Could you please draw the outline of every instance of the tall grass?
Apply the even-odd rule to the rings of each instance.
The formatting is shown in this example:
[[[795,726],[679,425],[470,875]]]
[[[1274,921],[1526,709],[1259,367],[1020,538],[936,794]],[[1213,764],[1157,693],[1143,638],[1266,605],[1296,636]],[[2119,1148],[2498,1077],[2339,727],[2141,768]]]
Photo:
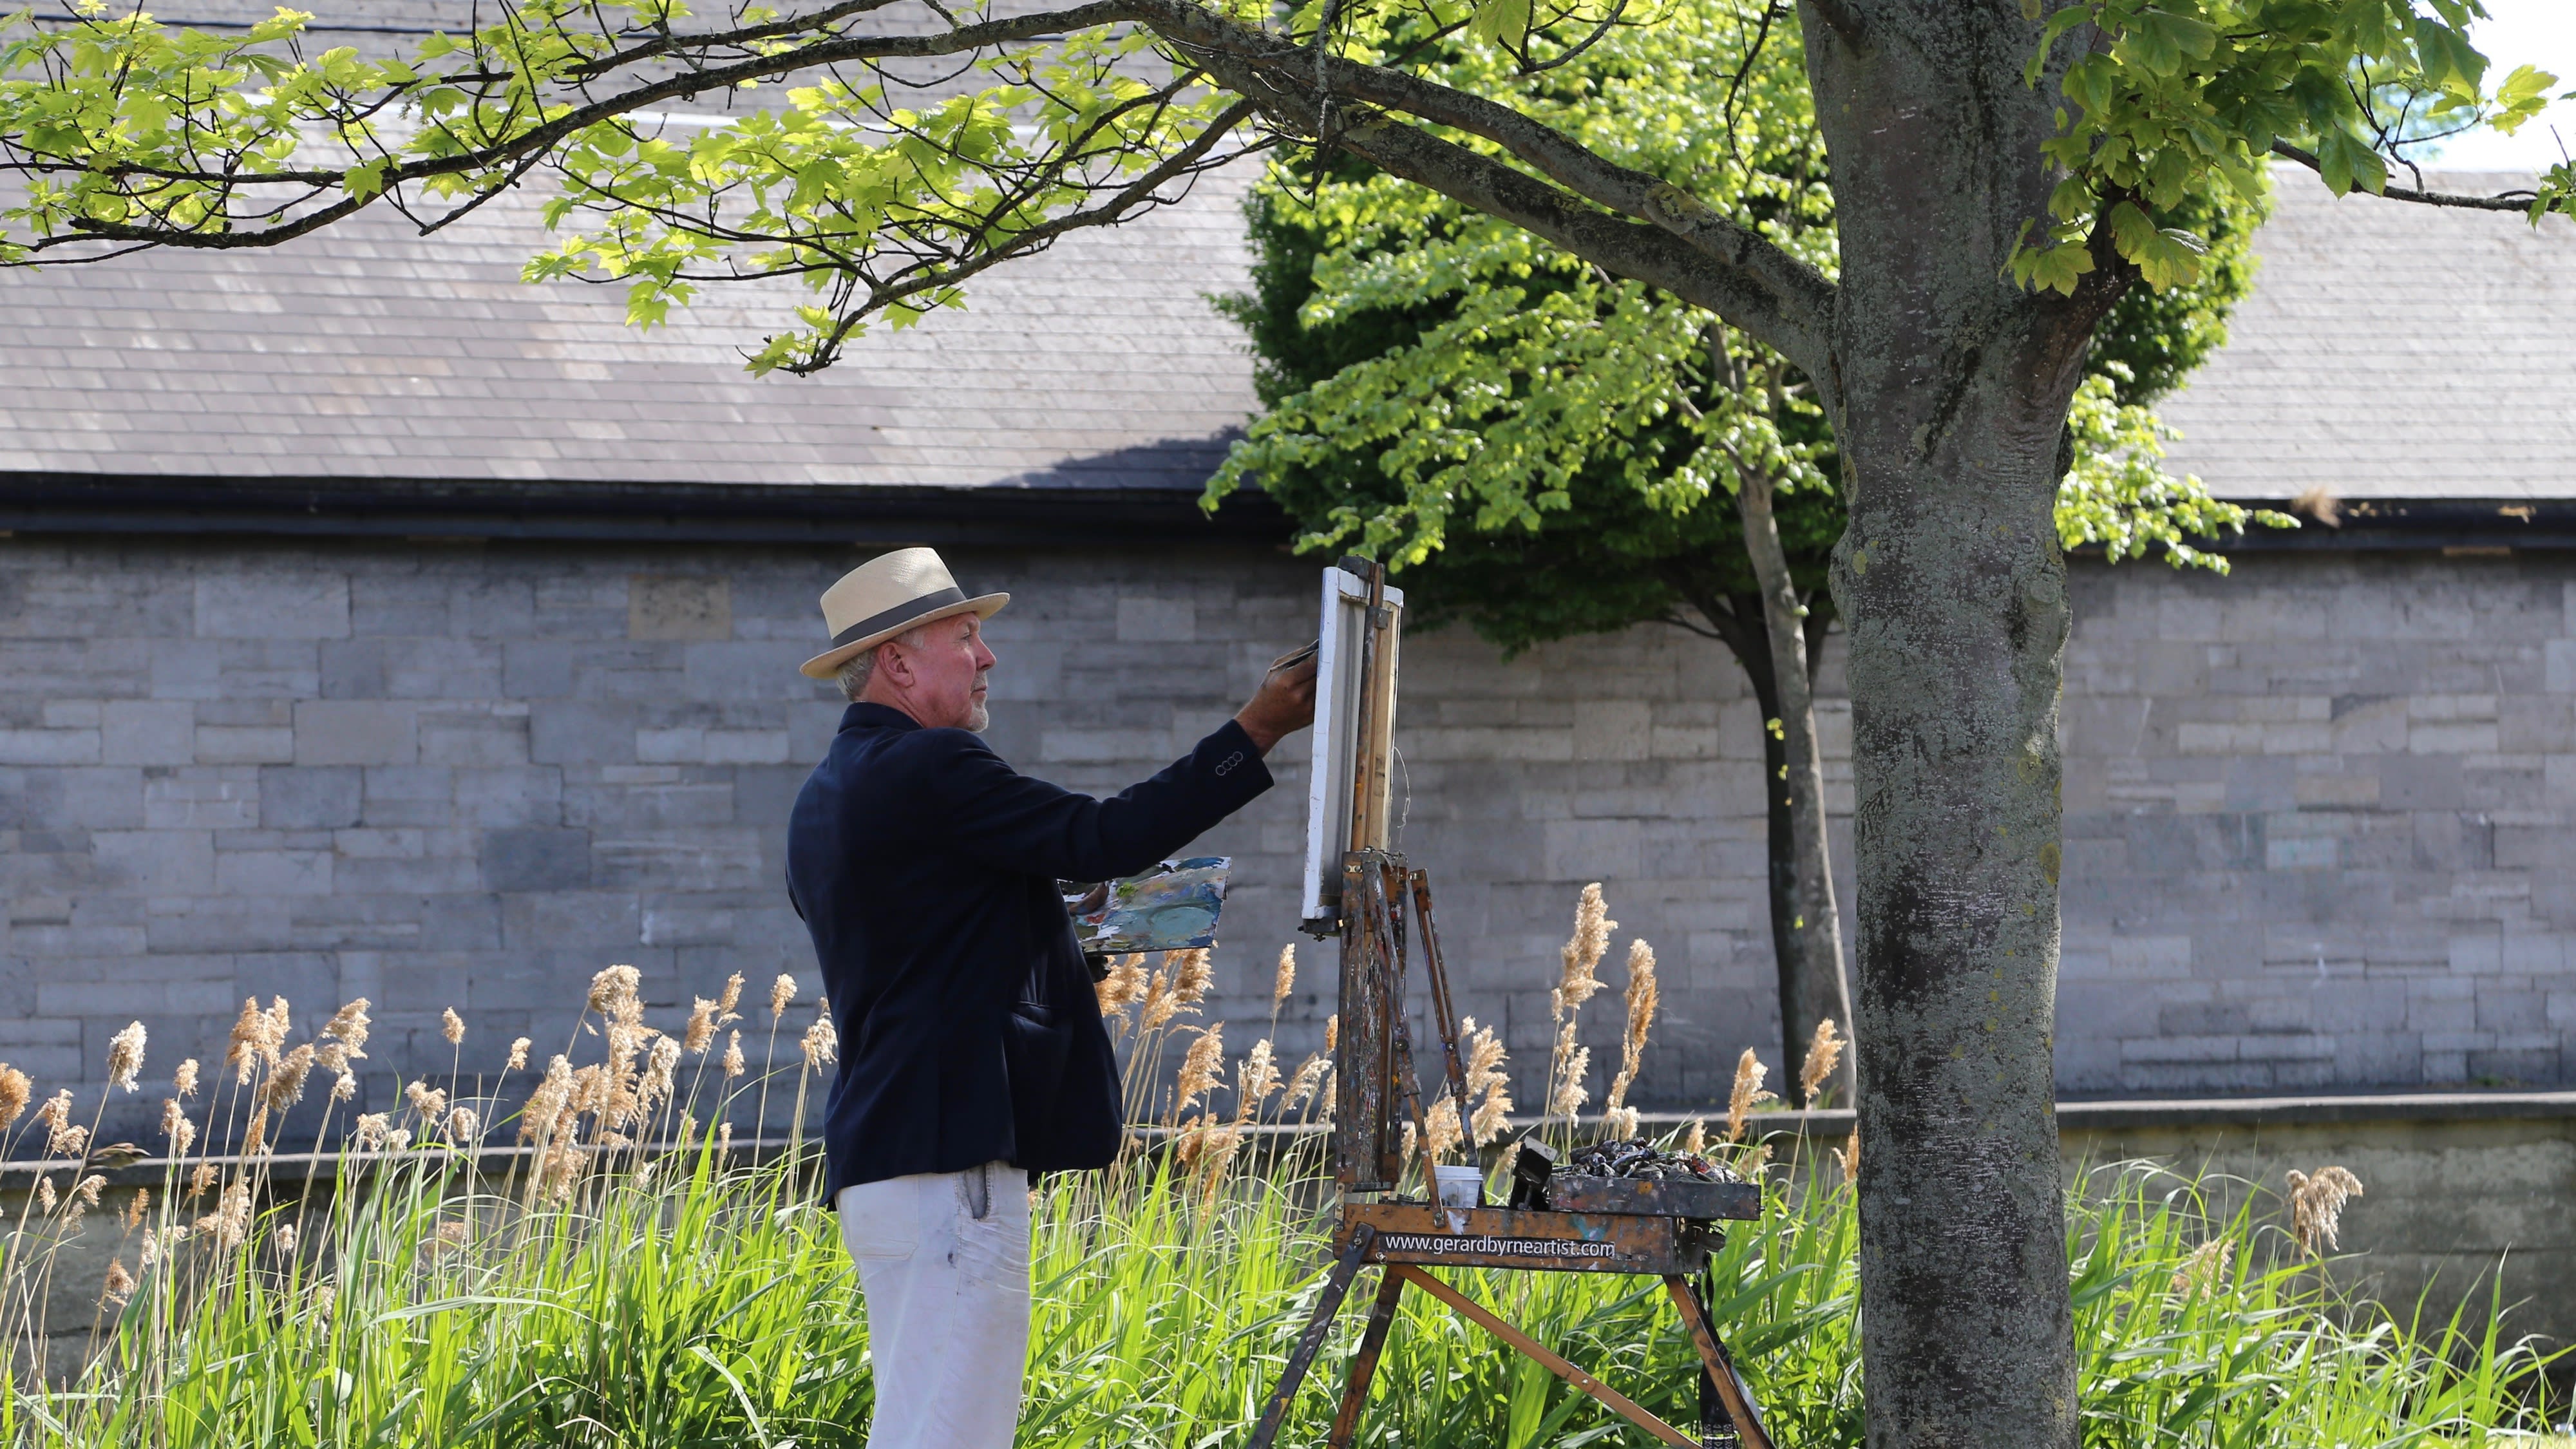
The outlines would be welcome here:
[[[43,1449],[161,1446],[860,1446],[873,1395],[865,1316],[807,1145],[793,1139],[755,1156],[720,1124],[773,1090],[802,1104],[833,1051],[826,1034],[774,1073],[723,1067],[708,1001],[669,1037],[643,1027],[631,984],[605,978],[586,1011],[604,1060],[412,1094],[405,1112],[340,1132],[322,1181],[273,1182],[259,1153],[219,1160],[178,1151],[141,1209],[119,1188],[74,1213],[75,1190],[10,1225],[0,1325],[21,1347],[0,1388],[0,1436]],[[1206,987],[1205,961],[1106,985],[1128,1044],[1136,1118],[1161,1125],[1108,1173],[1052,1178],[1035,1190],[1033,1338],[1021,1443],[1206,1449],[1244,1440],[1319,1290],[1333,1218],[1318,1136],[1253,1134],[1291,1095],[1259,1042],[1221,1087],[1202,1061],[1211,1035],[1182,1022]],[[2538,1424],[2535,1352],[2499,1339],[2493,1315],[2425,1325],[2336,1298],[2306,1247],[2249,1204],[2214,1216],[2215,1187],[2143,1163],[2094,1170],[2070,1198],[2069,1230],[2087,1444],[2245,1449],[2467,1443]],[[1841,1174],[1792,1144],[1765,1167],[1762,1143],[1728,1149],[1770,1185],[1761,1222],[1735,1225],[1711,1272],[1714,1313],[1785,1446],[1858,1445],[1863,1438],[1854,1193]],[[1646,1438],[1417,1293],[1409,1296],[1380,1368],[1363,1442],[1416,1449],[1645,1444]],[[1463,1288],[1677,1423],[1696,1415],[1695,1361],[1655,1279],[1460,1272]],[[88,1366],[53,1378],[34,1367],[61,1243],[111,1213],[122,1213],[124,1293],[102,1300]],[[1319,1442],[1362,1316],[1354,1303],[1296,1408],[1286,1443]],[[272,1084],[295,1056],[265,1025],[222,1089],[241,1115],[284,1097]],[[497,1119],[528,1140],[505,1153],[472,1128]],[[1297,1113],[1326,1100],[1310,1070]],[[1167,1047],[1183,1051],[1178,1083],[1163,1074]]]

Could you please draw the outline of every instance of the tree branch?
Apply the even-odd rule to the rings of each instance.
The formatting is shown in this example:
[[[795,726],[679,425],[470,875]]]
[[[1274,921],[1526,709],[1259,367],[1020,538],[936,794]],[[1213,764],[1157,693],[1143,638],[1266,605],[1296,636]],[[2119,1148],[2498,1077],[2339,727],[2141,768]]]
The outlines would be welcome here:
[[[2524,189],[2483,197],[2389,185],[2377,194],[2390,199],[2438,207],[2521,213],[2527,213],[2537,192]],[[2270,151],[2322,174],[2321,161],[2316,155],[2283,141],[2275,140]]]

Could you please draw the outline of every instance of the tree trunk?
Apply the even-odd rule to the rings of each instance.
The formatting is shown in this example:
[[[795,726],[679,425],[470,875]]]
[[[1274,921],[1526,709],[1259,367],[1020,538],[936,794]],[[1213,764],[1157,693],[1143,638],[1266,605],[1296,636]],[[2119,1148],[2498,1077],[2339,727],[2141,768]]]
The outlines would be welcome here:
[[[1847,633],[1854,736],[1862,1313],[1868,1442],[1875,1449],[2075,1449],[2079,1432],[2052,1065],[2060,822],[2057,708],[2070,611],[2052,511],[2059,438],[2090,334],[2125,275],[2105,252],[2076,298],[2034,297],[2015,288],[2007,265],[2025,226],[2044,215],[2052,180],[2042,155],[2061,70],[2023,81],[2039,32],[2010,0],[1882,0],[1825,4],[1801,5],[1817,113],[1833,165],[1841,264],[1829,377],[1820,379],[1843,462],[1852,514],[1830,576]]]
[[[1793,1076],[1803,1067],[1804,1052],[1820,1015],[1831,1017],[1848,1036],[1853,1018],[1844,973],[1838,914],[1829,912],[1819,918],[1802,915],[1799,879],[1804,852],[1796,830],[1791,791],[1780,786],[1795,775],[1787,736],[1794,727],[1814,738],[1811,690],[1797,726],[1787,724],[1764,602],[1755,594],[1703,595],[1683,591],[1742,667],[1765,720],[1782,719],[1783,735],[1762,731],[1767,893],[1780,1010],[1783,1074]],[[1802,679],[1810,679],[1822,646],[1827,609],[1801,620],[1803,652],[1797,657]],[[1831,901],[1830,854],[1820,815],[1812,850],[1817,870],[1824,872],[1826,900]],[[1845,1103],[1854,1100],[1855,1069],[1848,1052],[1831,1083]],[[1821,945],[1810,938],[1811,930],[1828,933]],[[1828,1006],[1800,1005],[1829,997]],[[1820,772],[1813,786],[1821,795]],[[1823,973],[1810,972],[1820,962]]]
[[[1822,1021],[1833,1021],[1849,1032],[1853,1022],[1843,968],[1843,950],[1831,871],[1805,614],[1773,516],[1771,479],[1748,472],[1741,476],[1737,499],[1749,558],[1761,589],[1761,613],[1775,699],[1765,707],[1779,725],[1777,734],[1765,726],[1765,787],[1772,822],[1774,930],[1778,959],[1786,1079],[1801,1075],[1807,1048]],[[1844,1102],[1854,1101],[1855,1065],[1848,1055],[1818,1090],[1836,1092]],[[1790,922],[1787,932],[1780,931],[1784,873]],[[1787,869],[1783,872],[1779,836],[1787,835]],[[1782,1096],[1793,1096],[1784,1081]]]

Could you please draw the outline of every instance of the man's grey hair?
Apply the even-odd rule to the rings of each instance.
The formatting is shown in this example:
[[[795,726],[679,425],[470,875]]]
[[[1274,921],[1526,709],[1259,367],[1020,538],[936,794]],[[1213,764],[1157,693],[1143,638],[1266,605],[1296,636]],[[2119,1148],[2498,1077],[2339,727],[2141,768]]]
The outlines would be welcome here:
[[[879,651],[886,643],[895,643],[918,650],[923,644],[927,624],[917,626],[865,650],[843,663],[836,672],[835,678],[846,700],[854,702],[861,698],[873,674]]]

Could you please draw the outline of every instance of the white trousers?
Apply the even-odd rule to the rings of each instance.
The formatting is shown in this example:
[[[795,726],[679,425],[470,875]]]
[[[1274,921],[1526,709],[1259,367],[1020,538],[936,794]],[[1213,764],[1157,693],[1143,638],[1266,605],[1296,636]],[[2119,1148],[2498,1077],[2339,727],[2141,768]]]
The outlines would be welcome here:
[[[1011,1449],[1019,1413],[1030,1320],[1030,1214],[1025,1172],[998,1161],[959,1173],[911,1176],[846,1187],[835,1198],[844,1244],[856,1263],[867,1310],[876,1398],[867,1449]]]

